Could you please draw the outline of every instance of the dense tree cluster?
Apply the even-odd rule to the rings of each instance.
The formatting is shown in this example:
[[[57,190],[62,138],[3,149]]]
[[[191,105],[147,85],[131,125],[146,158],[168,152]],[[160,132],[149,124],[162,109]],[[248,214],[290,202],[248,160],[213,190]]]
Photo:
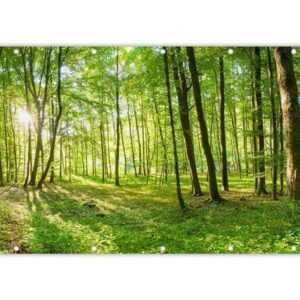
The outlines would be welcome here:
[[[112,179],[118,187],[126,176],[142,176],[161,185],[172,179],[175,173],[178,199],[181,209],[186,207],[180,188],[180,176],[187,175],[191,178],[191,190],[196,197],[203,194],[201,175],[207,176],[210,198],[221,203],[220,189],[230,190],[230,175],[253,176],[254,191],[259,195],[270,194],[276,200],[278,193],[288,192],[291,199],[300,199],[300,110],[296,78],[299,71],[295,49],[287,48],[249,48],[137,47],[55,48],[19,47],[21,48],[0,48],[0,186],[15,183],[41,188],[45,182],[65,178],[71,181],[73,176],[96,176],[103,183]],[[271,189],[266,182],[272,182]]]

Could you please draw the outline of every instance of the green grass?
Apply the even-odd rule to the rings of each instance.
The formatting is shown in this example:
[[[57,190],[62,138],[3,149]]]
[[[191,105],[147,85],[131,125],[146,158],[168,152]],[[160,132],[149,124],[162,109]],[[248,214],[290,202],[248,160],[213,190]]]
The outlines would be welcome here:
[[[13,252],[12,245],[18,245],[22,253],[159,253],[161,245],[166,248],[167,253],[291,253],[294,245],[300,253],[299,207],[283,198],[278,201],[273,201],[268,197],[257,198],[251,193],[253,178],[240,179],[233,176],[230,181],[232,190],[222,195],[227,201],[223,204],[216,206],[207,201],[208,195],[198,198],[191,197],[189,179],[183,177],[183,193],[189,208],[188,212],[182,213],[177,204],[174,182],[164,185],[155,185],[153,180],[146,184],[146,179],[130,177],[122,180],[122,186],[118,188],[111,183],[102,184],[98,178],[87,178],[75,177],[72,183],[65,181],[59,182],[55,185],[49,185],[42,191],[16,189],[12,192],[5,193],[0,196],[0,252],[5,253]],[[207,189],[205,179],[201,178],[203,189]]]
[[[7,253],[12,252],[14,247],[18,245],[20,240],[22,239],[23,233],[23,229],[27,226],[23,224],[22,219],[18,219],[12,206],[7,203],[8,202],[2,200],[0,195],[0,253]]]
[[[8,207],[4,204],[0,202],[0,247],[0,251],[4,251],[6,249],[10,246],[10,241],[11,229],[9,225],[11,218],[11,213],[9,207]]]

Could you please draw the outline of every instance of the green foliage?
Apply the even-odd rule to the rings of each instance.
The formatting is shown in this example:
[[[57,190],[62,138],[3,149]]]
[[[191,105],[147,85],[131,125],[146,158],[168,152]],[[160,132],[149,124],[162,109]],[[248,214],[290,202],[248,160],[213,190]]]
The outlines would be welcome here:
[[[7,252],[5,251],[9,248],[11,231],[10,225],[11,219],[11,213],[9,209],[5,204],[0,202],[0,253],[3,252]]]
[[[260,176],[254,165],[264,156],[266,167],[267,190],[271,191],[271,172],[274,165],[278,165],[278,174],[284,173],[285,154],[282,149],[274,156],[270,88],[266,48],[261,48],[261,90],[262,94],[265,144],[264,154],[255,151],[254,139],[259,133],[254,122],[257,115],[253,85],[253,48],[234,48],[233,54],[228,53],[228,48],[195,48],[203,106],[210,144],[217,172],[221,173],[220,122],[220,55],[224,58],[225,98],[225,120],[228,168],[229,174],[239,174],[243,179],[231,175],[230,182],[231,192],[223,195],[227,201],[221,206],[210,206],[207,202],[207,195],[198,200],[191,197],[191,183],[188,177],[189,168],[170,58],[170,78],[180,173],[182,177],[184,197],[191,210],[183,215],[177,207],[174,179],[172,175],[174,168],[163,59],[161,47],[118,47],[118,76],[116,76],[116,47],[85,47],[73,48],[63,47],[63,64],[61,70],[61,83],[63,112],[59,125],[53,159],[53,174],[69,180],[61,180],[59,185],[48,185],[43,192],[17,190],[24,196],[12,195],[0,205],[0,252],[11,252],[16,240],[22,252],[35,253],[89,253],[93,252],[102,253],[158,253],[161,246],[165,246],[168,253],[228,253],[291,252],[291,247],[300,244],[296,208],[282,197],[280,201],[269,201],[271,197],[256,198],[252,195],[254,183],[252,175]],[[37,178],[50,155],[54,121],[58,111],[57,86],[57,68],[58,47],[51,48],[48,92],[46,88],[45,63],[49,48],[37,47],[3,48],[0,57],[0,81],[1,85],[0,116],[0,166],[4,184],[23,183],[32,162],[36,161],[39,116],[43,114],[42,145]],[[197,167],[201,177],[201,186],[207,191],[206,165],[194,102],[186,49],[182,48],[183,69],[187,80],[189,113]],[[113,174],[115,170],[116,136],[116,89],[118,85],[121,126],[120,162],[121,188],[113,187]],[[274,81],[275,91],[275,109],[278,130],[280,134],[280,102],[277,88]],[[39,103],[44,97],[44,112],[39,112]],[[33,88],[36,84],[41,97],[36,97]],[[169,184],[160,186],[167,173]],[[294,55],[296,63],[300,55]],[[295,64],[297,75],[300,68]],[[21,206],[22,214],[16,213]],[[139,172],[138,178],[132,175]]]

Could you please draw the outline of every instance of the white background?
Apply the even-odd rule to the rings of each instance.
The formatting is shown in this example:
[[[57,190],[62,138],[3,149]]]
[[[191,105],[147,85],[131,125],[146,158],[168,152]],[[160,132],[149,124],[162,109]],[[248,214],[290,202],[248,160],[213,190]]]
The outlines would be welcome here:
[[[182,44],[213,45],[237,45],[296,44],[300,44],[299,16],[298,1],[284,0],[265,1],[261,0],[173,0],[68,0],[1,0],[0,33],[0,42],[7,45],[16,44],[20,45],[27,44],[41,45],[46,44],[74,44],[78,45],[83,44],[90,45],[94,44],[107,45],[115,44],[124,45]]]
[[[297,1],[227,0],[209,0],[205,1],[195,0],[125,0],[94,1],[90,0],[46,0],[8,0],[1,1],[0,32],[0,42],[1,46],[16,45],[157,45],[290,45],[295,46],[300,44],[300,19]],[[150,256],[61,256],[60,255],[0,256],[0,299],[19,299],[42,300],[79,299],[129,299],[133,300],[176,299],[246,299],[296,299],[298,294],[300,262],[298,255],[274,256],[203,256],[199,255],[187,256],[166,255]]]
[[[0,291],[1,299],[24,299],[55,300],[68,299],[75,300],[106,299],[135,299],[139,300],[170,299],[190,300],[197,299],[237,299],[241,300],[280,299],[298,299],[299,291],[299,256],[274,256],[218,255],[191,255],[187,256],[177,255],[146,256],[120,255],[111,256],[57,255],[38,256],[38,255],[25,256],[20,255],[16,257],[0,256]]]

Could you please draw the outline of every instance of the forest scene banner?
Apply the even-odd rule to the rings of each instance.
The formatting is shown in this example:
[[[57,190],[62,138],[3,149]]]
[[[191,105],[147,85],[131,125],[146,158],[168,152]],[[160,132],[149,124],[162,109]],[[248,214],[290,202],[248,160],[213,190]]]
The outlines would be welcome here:
[[[299,203],[300,197],[300,100],[297,86],[300,79],[300,50],[292,47],[151,47],[0,47],[0,254],[38,253],[109,254],[132,253],[140,254],[229,253],[300,253]]]

